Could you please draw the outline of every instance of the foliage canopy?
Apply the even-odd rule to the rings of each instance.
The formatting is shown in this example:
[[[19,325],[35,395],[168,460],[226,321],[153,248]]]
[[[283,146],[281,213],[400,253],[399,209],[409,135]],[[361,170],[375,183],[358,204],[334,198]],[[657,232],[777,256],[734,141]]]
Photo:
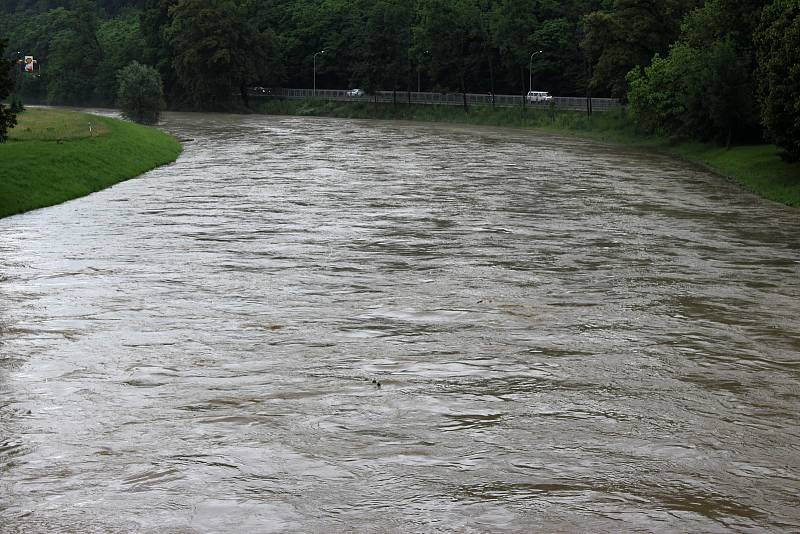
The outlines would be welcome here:
[[[0,4],[0,35],[8,35],[13,51],[35,55],[43,67],[37,75],[19,78],[19,93],[33,101],[62,104],[111,104],[117,97],[117,73],[134,61],[154,67],[160,75],[168,104],[175,109],[233,109],[247,105],[248,87],[311,87],[314,79],[319,88],[363,88],[368,90],[465,92],[523,94],[530,89],[545,90],[557,95],[613,96],[629,102],[631,113],[642,131],[727,143],[760,140],[765,133],[797,158],[798,154],[798,14],[800,0],[414,0],[73,0],[64,4],[37,0],[7,0]]]
[[[16,114],[13,109],[4,105],[3,102],[11,93],[14,87],[14,81],[11,74],[16,62],[1,59],[5,57],[5,48],[7,44],[6,40],[0,39],[0,142],[6,142],[8,130],[16,124]]]
[[[785,149],[788,157],[791,161],[800,161],[800,0],[777,0],[765,9],[756,36],[757,51],[759,60],[759,93],[762,103],[762,117],[769,136],[780,146]]]

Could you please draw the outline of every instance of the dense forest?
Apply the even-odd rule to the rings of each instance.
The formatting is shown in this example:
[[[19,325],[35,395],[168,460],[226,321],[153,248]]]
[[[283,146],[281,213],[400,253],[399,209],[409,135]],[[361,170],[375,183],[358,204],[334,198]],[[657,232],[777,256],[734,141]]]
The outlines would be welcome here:
[[[784,147],[791,158],[800,158],[800,0],[196,0],[0,0],[0,36],[9,39],[6,57],[35,56],[38,62],[33,75],[15,71],[18,90],[25,100],[62,104],[114,104],[119,71],[134,61],[157,68],[170,107],[188,109],[226,109],[249,86],[311,87],[315,59],[318,88],[362,88],[366,90],[410,90],[521,94],[532,88],[561,96],[580,95],[609,96],[626,100],[631,117],[646,132],[725,143],[772,140]]]

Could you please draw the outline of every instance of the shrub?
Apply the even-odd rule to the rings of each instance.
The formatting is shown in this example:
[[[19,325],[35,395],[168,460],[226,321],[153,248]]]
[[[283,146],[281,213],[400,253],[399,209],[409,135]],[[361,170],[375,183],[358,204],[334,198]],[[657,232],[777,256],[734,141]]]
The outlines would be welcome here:
[[[118,103],[124,116],[136,122],[147,124],[153,124],[157,122],[164,107],[163,86],[159,73],[153,68],[134,61],[127,66],[120,70],[117,76],[118,82]]]

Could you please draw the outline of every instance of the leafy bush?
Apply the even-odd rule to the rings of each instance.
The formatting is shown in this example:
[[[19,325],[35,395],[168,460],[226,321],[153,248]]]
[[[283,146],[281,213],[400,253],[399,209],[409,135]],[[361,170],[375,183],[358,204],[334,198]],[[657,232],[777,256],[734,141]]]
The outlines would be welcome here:
[[[630,114],[635,123],[646,132],[666,136],[675,134],[683,129],[682,124],[683,119],[686,115],[686,108],[680,91],[676,90],[681,78],[675,67],[674,55],[662,59],[657,53],[650,66],[644,69],[636,68],[630,71],[626,77],[629,87],[628,97]]]
[[[631,114],[638,126],[647,132],[666,136],[720,142],[730,146],[732,140],[747,141],[756,129],[757,116],[746,61],[740,58],[731,40],[726,38],[713,41],[704,48],[694,47],[682,41],[674,45],[666,58],[656,56],[650,66],[644,69],[637,68],[628,73],[629,98]]]
[[[153,68],[134,61],[118,72],[118,103],[125,117],[137,122],[147,124],[153,124],[157,122],[164,107],[163,87],[159,73]]]

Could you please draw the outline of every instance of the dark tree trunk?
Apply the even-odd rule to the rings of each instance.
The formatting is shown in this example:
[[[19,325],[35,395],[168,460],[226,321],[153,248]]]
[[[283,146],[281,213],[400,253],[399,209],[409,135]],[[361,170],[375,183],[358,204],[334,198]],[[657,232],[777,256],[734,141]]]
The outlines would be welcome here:
[[[249,107],[249,97],[246,85],[243,81],[240,85],[240,93],[242,101],[245,107]]]
[[[464,73],[462,71],[460,79],[461,90],[463,102],[463,106],[465,111],[468,111],[468,107],[466,90],[464,77]]]
[[[591,117],[593,112],[592,101],[592,75],[593,77],[591,61],[587,58],[586,63],[587,78],[586,85],[586,104],[587,116]]]
[[[494,109],[495,103],[495,87],[493,67],[493,59],[491,53],[488,58],[488,62],[490,77],[491,104]]]
[[[520,67],[521,80],[522,94],[522,105],[523,109],[526,108],[526,103],[527,105],[526,99],[525,82],[524,77],[525,71],[524,67]]]

